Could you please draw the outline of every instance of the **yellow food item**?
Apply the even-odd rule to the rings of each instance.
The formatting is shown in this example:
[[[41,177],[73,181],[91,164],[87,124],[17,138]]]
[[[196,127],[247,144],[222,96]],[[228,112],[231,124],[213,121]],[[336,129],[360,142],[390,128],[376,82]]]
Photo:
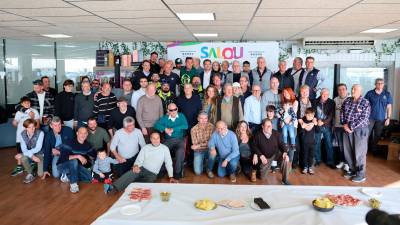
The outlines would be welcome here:
[[[207,210],[206,211],[214,209],[216,206],[216,205],[213,201],[206,199],[202,200],[199,200],[195,202],[195,207],[203,210]]]
[[[369,198],[369,203],[371,207],[371,208],[378,209],[380,208],[381,204],[381,203],[378,199],[372,198],[370,200]]]
[[[320,208],[330,208],[334,207],[334,204],[327,198],[317,198],[316,200],[315,198],[314,205]]]

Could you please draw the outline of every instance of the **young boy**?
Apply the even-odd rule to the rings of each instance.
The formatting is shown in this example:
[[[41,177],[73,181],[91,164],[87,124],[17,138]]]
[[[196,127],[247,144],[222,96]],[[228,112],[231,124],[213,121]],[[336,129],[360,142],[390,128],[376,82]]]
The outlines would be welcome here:
[[[21,148],[20,141],[21,143],[21,133],[24,129],[23,125],[24,121],[28,119],[32,119],[36,121],[37,125],[38,125],[37,128],[39,128],[39,124],[40,120],[39,112],[35,109],[31,108],[31,101],[29,97],[24,96],[20,100],[20,104],[22,107],[20,111],[16,112],[13,122],[13,126],[17,127],[16,138],[16,144],[17,154],[21,154],[22,153]],[[16,157],[17,163],[17,165],[13,171],[11,175],[11,176],[15,176],[22,173],[23,171],[22,163],[20,159]]]
[[[103,182],[107,184],[111,184],[112,182],[111,178],[112,174],[111,168],[111,164],[116,164],[120,163],[117,160],[107,156],[107,153],[105,149],[99,149],[97,152],[97,158],[94,164],[93,169],[93,178],[92,183],[94,183]]]
[[[274,130],[278,131],[278,118],[275,116],[276,108],[274,105],[268,105],[266,108],[266,118],[270,119],[272,121],[272,125],[273,129]]]
[[[306,109],[305,114],[305,115],[302,119],[304,123],[301,125],[302,130],[303,154],[304,169],[303,169],[302,173],[305,174],[309,173],[310,175],[314,175],[314,171],[312,167],[315,149],[315,127],[317,123],[315,116],[315,110],[311,107]]]

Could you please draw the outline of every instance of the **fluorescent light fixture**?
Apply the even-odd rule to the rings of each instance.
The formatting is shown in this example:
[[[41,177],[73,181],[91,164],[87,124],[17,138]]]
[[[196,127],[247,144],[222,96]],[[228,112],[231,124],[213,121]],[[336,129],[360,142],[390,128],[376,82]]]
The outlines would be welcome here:
[[[79,46],[71,45],[62,45],[59,47],[70,48],[75,48]]]
[[[54,47],[54,45],[46,44],[37,44],[39,45],[34,45],[32,46],[39,47]]]
[[[68,35],[62,34],[41,34],[41,36],[52,38],[57,38],[55,39],[62,38],[69,38],[73,37]]]
[[[368,30],[363,31],[360,33],[387,33],[392,32],[397,30],[399,29],[370,29]]]
[[[35,56],[39,56],[41,55],[37,53],[33,53],[30,55]]]
[[[215,16],[214,13],[177,13],[177,17],[178,16],[180,20],[184,21],[185,20],[205,20],[210,21],[215,20]]]
[[[196,37],[218,37],[218,34],[216,33],[194,33],[193,35]]]

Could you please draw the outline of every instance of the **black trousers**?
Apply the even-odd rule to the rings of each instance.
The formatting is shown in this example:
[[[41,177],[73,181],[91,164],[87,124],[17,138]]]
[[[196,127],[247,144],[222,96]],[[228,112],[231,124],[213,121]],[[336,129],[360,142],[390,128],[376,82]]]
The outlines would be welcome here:
[[[309,143],[303,142],[302,155],[302,157],[304,168],[307,168],[312,167],[314,158],[315,148],[315,143]]]
[[[377,152],[377,143],[378,143],[383,131],[384,127],[384,122],[386,121],[370,120],[369,129],[370,134],[369,139],[369,150],[372,152]]]
[[[127,159],[126,158],[126,162],[113,165],[114,173],[116,177],[121,177],[123,174],[132,169],[132,168],[137,156],[137,154],[131,158]]]

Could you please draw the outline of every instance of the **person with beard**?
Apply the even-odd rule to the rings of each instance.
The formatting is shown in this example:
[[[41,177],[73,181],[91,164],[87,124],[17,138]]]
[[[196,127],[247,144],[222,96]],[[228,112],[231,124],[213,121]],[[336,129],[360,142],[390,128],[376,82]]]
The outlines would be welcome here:
[[[194,78],[193,76],[192,82],[193,90],[193,94],[197,95],[201,98],[199,99],[203,99],[204,93],[202,92],[204,92],[203,88],[201,84],[201,80],[200,77],[196,76]]]
[[[160,75],[160,78],[161,82],[167,82],[169,85],[169,89],[172,93],[176,94],[176,87],[179,86],[180,79],[177,73],[172,72],[172,62],[168,61],[167,61],[164,66],[163,74]]]
[[[170,90],[170,86],[168,82],[164,81],[163,82],[161,86],[161,90],[158,92],[158,96],[161,98],[164,112],[164,114],[167,113],[167,108],[170,103],[175,103],[176,97],[174,93]]]
[[[111,140],[109,135],[105,129],[97,125],[97,122],[95,118],[92,117],[88,119],[88,133],[87,142],[96,150],[104,148],[104,144],[105,142],[107,146],[107,150],[109,149],[110,141]]]

